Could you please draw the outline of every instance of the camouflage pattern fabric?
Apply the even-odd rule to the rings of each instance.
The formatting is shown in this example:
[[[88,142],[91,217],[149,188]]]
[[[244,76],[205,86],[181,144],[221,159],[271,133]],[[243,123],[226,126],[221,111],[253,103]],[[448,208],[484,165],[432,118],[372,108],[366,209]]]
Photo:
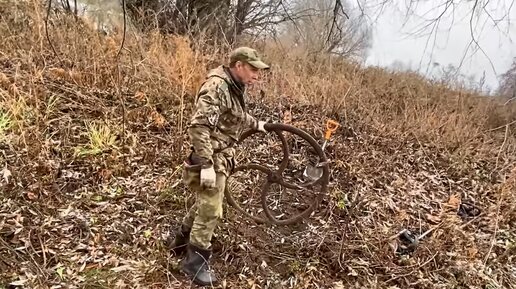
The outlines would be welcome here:
[[[223,213],[222,208],[224,192],[227,178],[235,166],[234,160],[235,150],[232,146],[237,140],[242,131],[249,128],[257,128],[258,124],[257,120],[247,113],[244,100],[245,87],[234,80],[226,67],[220,66],[208,73],[208,78],[201,87],[197,95],[195,108],[188,131],[192,146],[192,152],[189,158],[185,163],[183,174],[183,181],[190,190],[196,194],[197,200],[183,220],[183,224],[192,229],[190,235],[190,240],[193,244],[206,249],[210,247],[210,241],[214,230]],[[216,173],[216,184],[214,188],[204,188],[200,186],[200,169],[213,166]]]
[[[227,167],[224,166],[224,161],[220,157],[214,156],[214,151],[219,151],[224,155],[226,159],[234,157],[234,150],[230,146],[237,140],[241,132],[247,128],[257,128],[258,123],[256,119],[247,113],[244,100],[245,87],[238,84],[232,79],[227,68],[223,66],[219,66],[208,74],[208,78],[202,86],[197,96],[197,100],[195,109],[188,132],[193,148],[195,157],[200,161],[202,166],[207,166],[214,165],[215,172],[221,172],[227,174]]]
[[[207,249],[211,246],[211,241],[213,233],[218,223],[223,215],[223,200],[226,181],[226,175],[222,173],[216,173],[216,185],[212,188],[201,188],[199,182],[199,176],[200,172],[186,171],[185,169],[183,177],[185,182],[192,191],[196,192],[196,201],[183,219],[183,224],[191,229],[190,236],[190,242],[197,246]]]

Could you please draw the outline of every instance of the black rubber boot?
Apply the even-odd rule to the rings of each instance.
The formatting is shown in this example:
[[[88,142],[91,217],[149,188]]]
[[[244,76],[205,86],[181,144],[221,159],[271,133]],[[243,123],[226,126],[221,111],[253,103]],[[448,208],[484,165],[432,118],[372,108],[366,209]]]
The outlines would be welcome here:
[[[189,241],[189,237],[191,229],[186,227],[183,224],[180,229],[169,235],[166,242],[168,247],[173,254],[177,256],[182,254],[186,249],[187,245]]]
[[[187,245],[187,254],[186,258],[182,263],[182,269],[192,280],[195,284],[203,286],[216,285],[217,280],[214,274],[208,270],[208,262],[211,256],[211,250],[203,249],[191,244]]]

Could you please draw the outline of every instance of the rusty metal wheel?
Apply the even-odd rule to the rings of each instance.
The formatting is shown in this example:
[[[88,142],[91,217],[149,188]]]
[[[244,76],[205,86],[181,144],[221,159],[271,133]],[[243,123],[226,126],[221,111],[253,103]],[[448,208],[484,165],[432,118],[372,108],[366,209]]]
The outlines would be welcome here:
[[[265,175],[265,182],[261,187],[261,205],[262,209],[261,216],[253,215],[246,210],[237,202],[233,196],[235,192],[228,186],[226,187],[225,196],[229,204],[239,212],[260,224],[288,225],[296,223],[309,216],[318,206],[322,197],[326,194],[329,180],[329,165],[325,153],[315,139],[306,132],[291,125],[271,123],[266,125],[265,128],[269,133],[275,133],[281,142],[283,155],[278,168],[273,170],[261,164],[253,163],[247,163],[236,167],[233,171],[229,178],[239,172],[253,170]],[[323,173],[321,177],[315,180],[311,180],[305,183],[299,184],[295,184],[285,180],[285,171],[289,164],[289,157],[290,155],[289,146],[283,132],[287,132],[297,136],[308,143],[311,151],[315,153]],[[285,219],[281,219],[272,212],[267,203],[267,197],[272,191],[272,185],[278,185],[285,188],[299,192],[306,189],[320,188],[314,194],[309,196],[310,205],[299,213]],[[243,133],[238,143],[239,145],[246,139],[253,135],[263,133],[251,130]]]

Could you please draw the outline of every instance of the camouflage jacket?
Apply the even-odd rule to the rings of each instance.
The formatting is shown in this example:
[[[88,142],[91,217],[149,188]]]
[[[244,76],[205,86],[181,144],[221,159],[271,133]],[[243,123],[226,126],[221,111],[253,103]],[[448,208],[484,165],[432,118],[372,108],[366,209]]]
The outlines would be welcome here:
[[[193,154],[202,165],[204,167],[214,166],[215,171],[222,172],[227,172],[228,168],[225,162],[232,161],[234,154],[234,150],[231,146],[239,137],[243,130],[251,128],[256,129],[258,124],[256,119],[247,113],[244,100],[245,90],[244,85],[237,83],[231,75],[228,68],[224,66],[219,66],[209,72],[207,78],[201,87],[196,97],[195,109],[188,129],[188,133],[192,146]]]

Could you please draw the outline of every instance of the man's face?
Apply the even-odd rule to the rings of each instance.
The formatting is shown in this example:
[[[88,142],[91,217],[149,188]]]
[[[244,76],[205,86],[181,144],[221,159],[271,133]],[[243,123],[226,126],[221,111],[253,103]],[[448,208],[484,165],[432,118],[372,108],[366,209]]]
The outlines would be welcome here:
[[[243,84],[247,85],[251,85],[258,81],[259,75],[259,69],[254,67],[247,63],[241,62],[240,61],[236,63],[235,68],[235,72],[236,76]]]

